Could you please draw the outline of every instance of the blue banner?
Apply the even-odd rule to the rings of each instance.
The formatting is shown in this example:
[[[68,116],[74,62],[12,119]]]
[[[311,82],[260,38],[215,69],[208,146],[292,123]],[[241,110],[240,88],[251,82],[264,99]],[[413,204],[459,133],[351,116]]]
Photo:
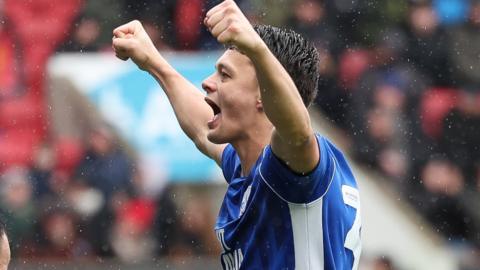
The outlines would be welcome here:
[[[130,63],[124,71],[86,91],[87,95],[98,107],[102,114],[138,152],[143,159],[149,160],[148,166],[157,166],[167,180],[174,181],[208,181],[220,178],[220,172],[217,165],[198,151],[194,145],[182,131],[166,96],[155,80],[146,72],[140,70],[134,65]],[[219,54],[215,53],[207,53],[203,54],[190,54],[172,55],[166,58],[176,69],[201,90],[201,82],[215,70],[214,66]]]

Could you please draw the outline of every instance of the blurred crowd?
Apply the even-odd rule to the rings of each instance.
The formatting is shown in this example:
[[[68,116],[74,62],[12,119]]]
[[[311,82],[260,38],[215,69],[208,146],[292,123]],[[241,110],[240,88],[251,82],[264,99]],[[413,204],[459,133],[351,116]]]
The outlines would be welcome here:
[[[319,91],[315,106],[342,131],[356,160],[384,175],[390,185],[420,212],[453,245],[460,245],[468,249],[480,249],[480,100],[480,1],[476,0],[261,0],[239,0],[238,3],[253,23],[265,23],[296,30],[313,41],[321,55]],[[158,198],[143,198],[138,192],[141,181],[133,159],[115,141],[109,127],[101,127],[92,131],[87,143],[77,153],[79,158],[66,170],[57,170],[54,143],[39,143],[28,166],[3,168],[0,185],[1,206],[10,223],[14,252],[27,256],[68,256],[79,257],[115,254],[127,260],[144,258],[152,254],[216,254],[217,246],[212,244],[206,235],[211,228],[201,216],[213,214],[199,206],[209,202],[186,201],[180,210],[168,191]],[[140,19],[159,50],[189,51],[222,49],[201,24],[205,12],[220,1],[205,0],[106,0],[71,1],[80,3],[62,31],[64,35],[50,52],[93,52],[110,51],[111,33],[113,28],[132,19]],[[29,76],[19,68],[12,71],[4,63],[21,67],[28,58],[20,52],[22,46],[5,47],[0,56],[11,62],[0,61],[0,97],[18,93]],[[22,42],[7,28],[13,25],[5,15],[0,26],[0,45]],[[389,260],[380,258],[379,264],[389,265],[388,269],[394,269]]]
[[[214,236],[211,232],[214,219],[209,199],[193,191],[188,198],[183,200],[173,199],[183,193],[173,186],[167,186],[162,194],[153,198],[142,193],[141,180],[136,169],[136,163],[115,137],[111,128],[106,125],[95,128],[90,134],[85,149],[76,150],[76,157],[72,168],[57,160],[58,148],[47,143],[41,145],[36,149],[31,167],[14,166],[4,171],[0,183],[0,211],[7,224],[13,253],[15,258],[60,259],[93,259],[98,257],[109,258],[114,256],[125,262],[141,262],[159,256],[167,256],[173,260],[181,260],[188,257],[217,255],[218,249]]]

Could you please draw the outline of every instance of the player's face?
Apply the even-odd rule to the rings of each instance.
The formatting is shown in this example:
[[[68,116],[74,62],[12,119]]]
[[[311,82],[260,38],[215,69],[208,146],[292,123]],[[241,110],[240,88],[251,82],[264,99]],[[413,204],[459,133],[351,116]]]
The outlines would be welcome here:
[[[209,132],[207,136],[210,141],[217,144],[226,143],[232,143],[236,141],[248,138],[248,131],[254,127],[260,113],[258,106],[260,96],[258,82],[253,64],[248,57],[235,50],[229,49],[218,60],[216,66],[216,72],[206,79],[202,84],[203,89],[207,92],[206,102],[211,106],[214,112],[214,116],[208,123]]]

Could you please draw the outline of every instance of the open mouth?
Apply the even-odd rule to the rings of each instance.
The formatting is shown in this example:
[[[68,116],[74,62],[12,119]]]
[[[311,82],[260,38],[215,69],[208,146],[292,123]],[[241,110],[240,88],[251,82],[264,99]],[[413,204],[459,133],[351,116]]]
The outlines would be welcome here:
[[[213,117],[209,122],[208,120],[208,125],[209,129],[215,129],[219,124],[221,114],[221,110],[217,104],[214,101],[207,97],[205,97],[205,100],[208,105],[212,108],[214,116]]]
[[[210,107],[212,108],[214,115],[216,115],[221,113],[221,111],[219,107],[214,101],[207,97],[205,97],[205,100]]]

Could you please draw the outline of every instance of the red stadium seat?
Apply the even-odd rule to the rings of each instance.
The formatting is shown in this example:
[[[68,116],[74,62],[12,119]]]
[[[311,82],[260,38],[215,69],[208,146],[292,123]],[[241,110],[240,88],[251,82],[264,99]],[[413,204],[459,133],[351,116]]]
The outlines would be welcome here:
[[[370,55],[367,50],[359,49],[345,51],[340,57],[339,62],[339,80],[342,86],[350,90],[354,89],[360,77],[363,73],[369,66],[370,62]]]
[[[202,23],[202,16],[203,0],[179,0],[177,6],[175,13],[176,36],[179,46],[185,49],[194,49],[197,44],[201,31]]]
[[[34,126],[43,121],[42,117],[44,113],[42,104],[34,99],[23,96],[25,97],[6,99],[0,102],[0,128],[13,128],[11,129],[22,127]]]
[[[442,129],[442,122],[445,116],[456,106],[457,102],[458,90],[450,88],[431,88],[424,92],[421,100],[420,109],[420,119],[422,119],[422,129],[424,133],[428,136],[432,138],[437,138],[441,135]]]
[[[29,127],[21,129],[9,129],[5,130],[0,133],[0,171],[5,169],[13,165],[30,165],[32,161],[33,152],[34,146],[40,143],[40,139],[37,135],[35,131]]]
[[[146,231],[152,226],[154,218],[155,212],[155,204],[151,201],[147,199],[133,199],[128,201],[118,214],[119,222],[133,222],[138,230],[142,231]]]
[[[13,53],[2,55],[4,57],[20,57],[25,61],[22,66],[16,67],[23,71],[22,83],[18,93],[24,96],[0,100],[0,169],[16,164],[29,165],[31,161],[34,147],[44,139],[48,127],[44,118],[44,90],[46,63],[56,48],[67,36],[72,22],[79,11],[83,0],[5,0],[3,4],[4,15],[8,23],[8,32],[15,37],[21,51],[21,56]],[[14,42],[8,39],[3,39],[4,42]],[[4,74],[8,78],[9,74]]]
[[[61,138],[56,140],[54,147],[55,150],[57,163],[56,164],[56,169],[64,171],[70,174],[73,173],[74,168],[78,165],[83,156],[84,152],[83,146],[81,141],[71,138]]]

